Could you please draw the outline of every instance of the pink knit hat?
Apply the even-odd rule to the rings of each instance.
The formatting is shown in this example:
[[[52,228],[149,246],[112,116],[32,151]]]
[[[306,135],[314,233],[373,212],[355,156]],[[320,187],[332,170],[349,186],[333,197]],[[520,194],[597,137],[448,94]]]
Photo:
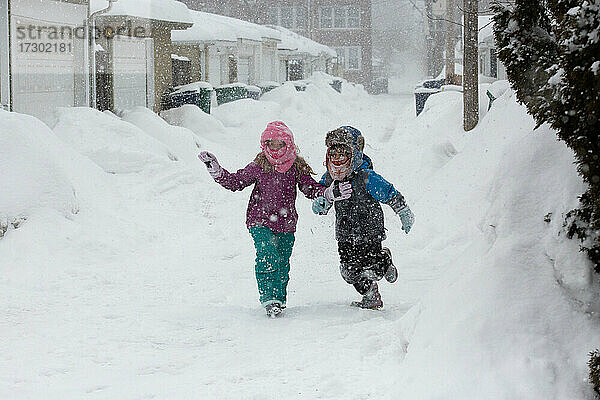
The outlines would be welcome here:
[[[293,133],[285,123],[281,121],[275,121],[268,124],[261,136],[261,149],[268,159],[275,167],[278,172],[283,173],[287,171],[293,164],[297,156],[295,143],[294,142]],[[282,140],[286,146],[278,151],[272,151],[267,145],[268,140]]]

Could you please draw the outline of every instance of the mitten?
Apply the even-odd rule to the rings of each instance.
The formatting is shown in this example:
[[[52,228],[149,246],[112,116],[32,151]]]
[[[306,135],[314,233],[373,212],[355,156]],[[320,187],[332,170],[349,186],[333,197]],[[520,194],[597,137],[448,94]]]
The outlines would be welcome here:
[[[324,194],[325,198],[331,203],[336,201],[343,200],[350,198],[352,193],[352,186],[350,182],[341,182],[335,181],[325,190]]]
[[[322,197],[318,197],[313,201],[312,205],[312,209],[315,214],[322,215],[326,215],[328,211],[331,207],[331,203],[324,197],[320,196]]]
[[[415,218],[414,214],[413,213],[407,205],[404,205],[397,213],[401,220],[402,226],[402,230],[403,230],[408,234],[414,222]]]
[[[197,157],[203,162],[204,162],[210,175],[215,179],[221,176],[223,170],[216,158],[213,154],[205,151],[202,151]]]

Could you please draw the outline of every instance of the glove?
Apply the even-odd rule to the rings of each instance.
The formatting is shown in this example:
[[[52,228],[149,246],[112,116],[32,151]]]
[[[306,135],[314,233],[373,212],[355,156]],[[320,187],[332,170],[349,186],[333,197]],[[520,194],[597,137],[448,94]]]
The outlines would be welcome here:
[[[197,157],[203,162],[204,162],[210,175],[215,179],[221,176],[223,170],[216,158],[213,154],[205,151],[202,151]]]
[[[402,230],[406,232],[407,235],[411,229],[415,219],[415,217],[413,213],[407,205],[405,205],[397,213],[401,220],[402,226]]]
[[[313,201],[312,205],[312,209],[315,214],[322,215],[326,215],[331,206],[331,204],[326,198],[321,196],[322,197],[318,197]]]
[[[343,200],[350,198],[352,193],[352,187],[351,182],[341,182],[335,181],[325,190],[324,195],[325,199],[331,203],[336,201]]]

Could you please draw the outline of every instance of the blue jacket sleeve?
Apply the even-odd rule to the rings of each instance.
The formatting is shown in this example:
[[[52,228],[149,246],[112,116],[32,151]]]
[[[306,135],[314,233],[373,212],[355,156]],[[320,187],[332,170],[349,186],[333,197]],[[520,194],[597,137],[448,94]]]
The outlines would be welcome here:
[[[376,200],[382,203],[387,203],[391,200],[399,196],[402,196],[399,191],[397,191],[391,183],[387,181],[381,176],[374,171],[370,170],[368,173],[366,188],[369,194]]]

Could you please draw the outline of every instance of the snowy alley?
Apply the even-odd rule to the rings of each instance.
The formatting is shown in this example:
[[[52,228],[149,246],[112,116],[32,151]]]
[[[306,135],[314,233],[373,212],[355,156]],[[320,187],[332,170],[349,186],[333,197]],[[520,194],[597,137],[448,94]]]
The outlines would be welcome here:
[[[563,221],[559,216],[572,208],[582,188],[570,151],[545,126],[533,132],[534,124],[505,81],[482,85],[481,120],[475,131],[463,133],[461,93],[444,92],[430,98],[423,114],[415,118],[413,93],[373,96],[350,84],[340,95],[316,74],[304,93],[287,84],[256,100],[241,100],[216,107],[210,115],[191,105],[163,112],[162,118],[145,108],[135,108],[119,116],[86,108],[62,108],[48,127],[34,117],[0,111],[0,167],[15,174],[4,174],[0,183],[10,194],[0,205],[7,230],[0,240],[0,399],[8,399],[504,399],[592,399],[592,392],[585,384],[587,351],[600,339],[597,320],[591,318],[589,280],[581,265],[587,262],[577,243],[557,234]],[[290,300],[282,318],[267,319],[257,297],[253,243],[244,224],[250,188],[233,194],[216,184],[196,156],[201,149],[214,153],[229,172],[245,167],[259,151],[259,136],[268,121],[283,120],[293,130],[299,150],[319,176],[324,172],[325,132],[347,123],[358,128],[366,138],[365,153],[372,158],[376,169],[400,190],[417,216],[413,231],[406,235],[393,211],[384,205],[388,245],[400,275],[396,284],[380,283],[385,308],[378,311],[355,309],[348,304],[359,296],[340,276],[333,217],[313,215],[310,201],[298,194],[299,223],[291,263]],[[489,88],[498,98],[488,113],[485,92]]]

